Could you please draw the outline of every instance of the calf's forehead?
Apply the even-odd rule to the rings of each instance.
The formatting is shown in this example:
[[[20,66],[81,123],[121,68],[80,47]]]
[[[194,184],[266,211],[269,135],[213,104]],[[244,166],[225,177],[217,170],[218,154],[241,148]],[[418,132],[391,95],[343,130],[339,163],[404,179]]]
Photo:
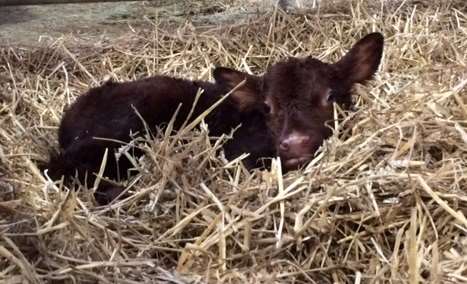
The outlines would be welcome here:
[[[292,58],[286,61],[280,62],[272,66],[264,76],[264,83],[266,94],[280,101],[286,100],[307,99],[311,99],[315,96],[318,96],[329,88],[331,81],[333,70],[330,65],[313,58]]]

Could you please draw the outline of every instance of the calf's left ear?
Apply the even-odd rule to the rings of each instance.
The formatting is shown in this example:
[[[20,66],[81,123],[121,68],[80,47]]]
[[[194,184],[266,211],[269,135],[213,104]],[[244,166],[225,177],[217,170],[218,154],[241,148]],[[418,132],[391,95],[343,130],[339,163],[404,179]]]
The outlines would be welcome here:
[[[342,78],[350,84],[359,83],[363,83],[371,78],[377,70],[380,63],[383,51],[384,41],[383,35],[379,33],[370,33],[355,44],[347,54],[338,61],[335,65],[339,71],[340,77]]]
[[[233,100],[240,111],[245,111],[249,110],[253,108],[264,101],[261,97],[261,78],[257,76],[252,75],[232,69],[224,67],[216,67],[213,71],[213,76],[217,84],[225,87],[229,90],[236,88],[236,89],[230,96]],[[239,84],[243,84],[241,86],[237,87]]]

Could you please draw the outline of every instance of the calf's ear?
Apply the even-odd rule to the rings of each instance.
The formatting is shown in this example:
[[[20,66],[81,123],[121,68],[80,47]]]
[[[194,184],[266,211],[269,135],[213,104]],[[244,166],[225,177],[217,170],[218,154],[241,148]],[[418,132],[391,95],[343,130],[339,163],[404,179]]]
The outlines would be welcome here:
[[[348,53],[339,60],[335,65],[339,71],[339,76],[350,84],[359,83],[363,83],[371,78],[377,70],[380,63],[383,51],[384,41],[383,35],[379,33],[372,33],[367,35],[355,44]]]
[[[222,86],[229,90],[234,89],[235,87],[235,91],[231,93],[230,97],[232,98],[237,107],[241,111],[245,111],[249,110],[253,108],[264,101],[261,97],[261,78],[257,76],[252,75],[232,69],[224,67],[216,67],[213,71],[213,76],[217,84]]]

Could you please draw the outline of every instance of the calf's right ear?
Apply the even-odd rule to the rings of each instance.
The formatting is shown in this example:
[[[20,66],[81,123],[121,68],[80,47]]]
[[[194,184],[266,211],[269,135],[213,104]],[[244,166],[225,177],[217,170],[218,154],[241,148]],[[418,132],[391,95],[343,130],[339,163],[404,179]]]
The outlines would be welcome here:
[[[217,84],[222,86],[229,90],[236,89],[230,96],[233,100],[240,111],[245,111],[249,110],[253,108],[259,104],[264,102],[261,96],[261,77],[256,76],[232,69],[224,67],[216,67],[213,71],[213,76]],[[236,87],[241,84],[243,84],[237,88]]]

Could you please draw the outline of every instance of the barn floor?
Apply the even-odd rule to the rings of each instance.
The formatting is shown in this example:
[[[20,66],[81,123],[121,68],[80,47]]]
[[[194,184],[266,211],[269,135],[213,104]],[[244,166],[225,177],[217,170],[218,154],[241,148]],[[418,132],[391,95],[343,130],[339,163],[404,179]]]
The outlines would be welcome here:
[[[160,1],[119,2],[49,5],[27,6],[16,6],[0,7],[0,44],[6,46],[18,45],[25,46],[35,46],[50,42],[60,38],[71,39],[81,44],[95,44],[96,42],[114,40],[132,32],[134,28],[151,28],[155,19],[170,23],[179,24],[188,20],[194,25],[217,24],[234,21],[237,23],[243,19],[248,18],[248,11],[259,7],[251,3],[245,6],[241,0],[222,1],[210,0],[192,1],[158,0]]]

